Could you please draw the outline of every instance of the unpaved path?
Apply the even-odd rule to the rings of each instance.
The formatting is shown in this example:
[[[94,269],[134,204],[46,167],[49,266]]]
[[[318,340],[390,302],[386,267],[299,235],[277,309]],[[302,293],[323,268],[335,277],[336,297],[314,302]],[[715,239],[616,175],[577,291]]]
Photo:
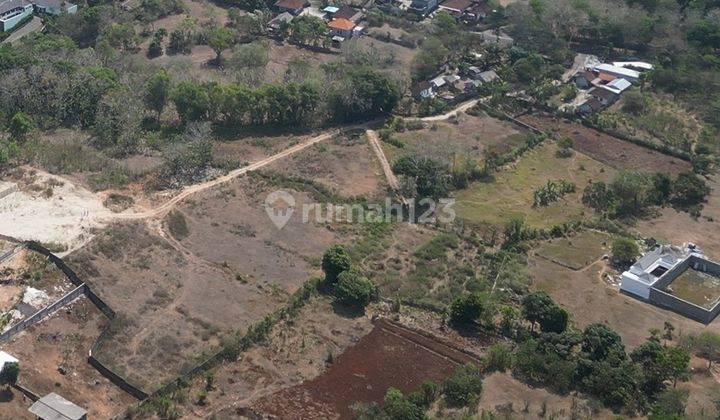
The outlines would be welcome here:
[[[166,202],[155,208],[143,212],[129,213],[119,213],[112,216],[113,219],[121,219],[132,220],[164,216],[180,202],[191,195],[228,182],[247,173],[260,169],[280,159],[300,151],[315,144],[328,139],[339,133],[342,130],[334,130],[309,139],[295,145],[276,154],[241,168],[231,171],[227,174],[212,180],[198,184],[188,186],[182,189],[180,193]]]
[[[464,112],[475,106],[481,99],[475,99],[464,102],[454,109],[444,114],[419,118],[417,120],[428,122],[434,122],[446,120],[451,118],[462,112]]]
[[[397,177],[395,176],[380,144],[377,133],[373,130],[366,130],[366,134],[375,153],[380,163],[388,183],[391,188],[396,191],[399,191],[400,187]]]

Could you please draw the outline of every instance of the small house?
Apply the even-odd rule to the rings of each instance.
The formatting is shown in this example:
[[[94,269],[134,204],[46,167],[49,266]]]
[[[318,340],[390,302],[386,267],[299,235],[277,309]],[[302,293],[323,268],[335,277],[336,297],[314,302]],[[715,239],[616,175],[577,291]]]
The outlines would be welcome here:
[[[640,79],[640,74],[638,71],[623,67],[616,66],[609,64],[600,64],[593,69],[600,74],[601,79],[605,80],[605,78],[612,77],[612,79],[618,78],[622,78],[632,83],[636,83]]]
[[[614,103],[619,97],[619,95],[603,86],[599,86],[593,88],[588,91],[589,95],[596,99],[604,106],[608,106]]]
[[[408,9],[424,16],[428,14],[434,10],[438,7],[438,0],[413,0]]]
[[[438,89],[444,86],[445,86],[446,82],[445,78],[441,75],[441,76],[434,77],[436,78],[430,80],[429,82],[433,89]]]
[[[496,72],[492,70],[488,70],[488,71],[481,72],[478,76],[478,80],[482,82],[483,83],[490,83],[494,81],[499,79],[499,77]]]
[[[46,420],[87,420],[87,411],[55,393],[51,393],[37,400],[28,410],[39,419]]]
[[[631,83],[625,79],[619,78],[607,83],[604,87],[609,90],[610,90],[619,95],[623,93],[627,88],[631,87]]]
[[[268,22],[268,30],[275,32],[280,31],[284,25],[288,25],[294,18],[294,16],[288,12],[283,12]]]
[[[603,106],[596,98],[592,97],[578,106],[578,111],[582,114],[591,114],[597,112],[601,110]]]
[[[346,5],[344,5],[338,9],[334,14],[333,12],[332,18],[337,19],[346,19],[353,22],[358,22],[363,16],[362,12],[359,10]]]
[[[22,21],[32,15],[33,11],[33,5],[25,0],[6,0],[4,1],[0,0],[0,29],[3,33],[11,30]]]
[[[417,99],[423,99],[435,97],[435,93],[431,85],[428,81],[421,81],[412,87],[411,90],[412,96]]]
[[[306,7],[310,6],[309,0],[280,0],[275,3],[275,7],[277,8],[279,12],[287,12],[295,16],[299,15]]]
[[[466,72],[467,76],[473,79],[479,79],[479,77],[482,72],[482,70],[476,66],[472,66],[468,67]]]
[[[590,89],[593,85],[593,80],[595,80],[597,76],[593,72],[584,70],[578,72],[573,76],[573,80],[576,86],[581,89]]]
[[[72,3],[65,2],[64,0],[32,0],[35,7],[35,9],[38,13],[42,13],[56,15],[63,13],[73,14],[77,12],[77,5]]]
[[[447,0],[438,6],[440,11],[445,11],[457,17],[461,16],[463,14],[470,9],[473,4],[473,0]]]
[[[355,23],[347,19],[341,18],[334,18],[327,24],[331,32],[331,36],[336,37],[341,37],[345,39],[351,38],[353,35],[353,31],[357,25]]]

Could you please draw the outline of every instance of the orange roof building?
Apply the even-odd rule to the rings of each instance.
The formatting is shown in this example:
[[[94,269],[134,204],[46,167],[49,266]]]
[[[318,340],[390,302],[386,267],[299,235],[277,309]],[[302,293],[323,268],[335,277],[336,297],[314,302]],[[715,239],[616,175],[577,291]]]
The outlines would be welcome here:
[[[351,31],[355,28],[356,24],[348,19],[342,18],[336,18],[329,22],[328,25],[330,28],[336,31],[342,31],[344,32]]]

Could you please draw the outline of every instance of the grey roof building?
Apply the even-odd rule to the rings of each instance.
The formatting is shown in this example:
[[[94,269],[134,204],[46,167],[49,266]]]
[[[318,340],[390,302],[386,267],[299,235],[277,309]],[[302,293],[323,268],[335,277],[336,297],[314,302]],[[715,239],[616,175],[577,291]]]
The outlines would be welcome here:
[[[87,420],[87,411],[55,393],[50,393],[37,401],[30,407],[29,411],[40,419],[47,420]]]

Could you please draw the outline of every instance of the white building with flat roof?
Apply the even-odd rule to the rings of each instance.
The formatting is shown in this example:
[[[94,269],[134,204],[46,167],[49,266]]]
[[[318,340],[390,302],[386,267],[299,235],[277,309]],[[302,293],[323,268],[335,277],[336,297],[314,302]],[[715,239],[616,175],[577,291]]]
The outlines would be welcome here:
[[[600,64],[593,69],[597,72],[602,73],[613,76],[613,77],[625,79],[630,82],[634,83],[638,81],[641,73],[637,71],[628,68],[616,66],[609,64]]]
[[[622,273],[621,278],[620,290],[634,295],[646,300],[650,297],[650,289],[662,275],[690,256],[693,255],[704,258],[703,254],[696,248],[692,245],[681,248],[682,247],[664,245],[656,248],[648,252],[635,263],[631,266],[629,270]]]

